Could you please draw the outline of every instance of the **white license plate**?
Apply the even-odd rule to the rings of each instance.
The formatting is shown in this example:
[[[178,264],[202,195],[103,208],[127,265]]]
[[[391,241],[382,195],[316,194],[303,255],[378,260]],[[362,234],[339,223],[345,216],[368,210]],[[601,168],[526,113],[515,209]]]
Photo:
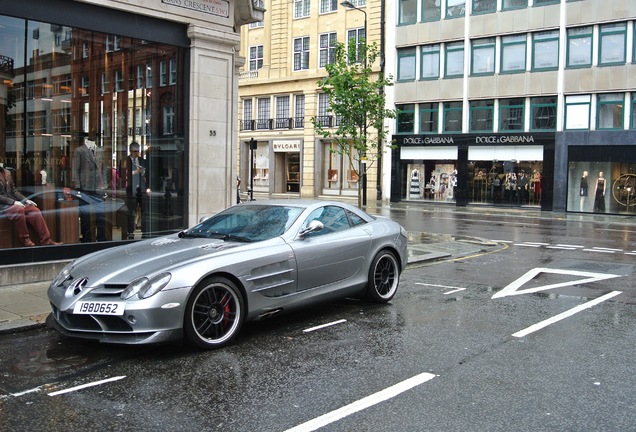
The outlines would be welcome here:
[[[124,314],[125,302],[115,302],[93,301],[80,301],[75,304],[73,312],[75,314],[107,315],[111,315],[120,316]]]

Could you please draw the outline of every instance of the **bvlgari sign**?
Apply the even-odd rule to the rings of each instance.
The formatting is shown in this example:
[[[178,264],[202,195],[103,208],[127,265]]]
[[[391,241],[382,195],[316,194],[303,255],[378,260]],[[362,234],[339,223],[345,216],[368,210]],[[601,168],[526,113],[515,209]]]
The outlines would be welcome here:
[[[227,18],[229,17],[229,1],[223,0],[162,0],[162,3],[176,6],[191,10]]]

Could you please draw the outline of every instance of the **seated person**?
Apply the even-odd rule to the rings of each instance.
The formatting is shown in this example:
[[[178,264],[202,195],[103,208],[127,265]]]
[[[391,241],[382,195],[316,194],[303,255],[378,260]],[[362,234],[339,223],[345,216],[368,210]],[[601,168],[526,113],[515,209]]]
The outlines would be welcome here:
[[[48,228],[36,203],[28,199],[17,190],[10,172],[2,167],[0,167],[0,212],[12,221],[18,233],[21,245],[27,247],[36,245],[30,238],[27,223],[33,228],[39,237],[39,241],[40,245],[57,245],[62,244],[52,240]]]

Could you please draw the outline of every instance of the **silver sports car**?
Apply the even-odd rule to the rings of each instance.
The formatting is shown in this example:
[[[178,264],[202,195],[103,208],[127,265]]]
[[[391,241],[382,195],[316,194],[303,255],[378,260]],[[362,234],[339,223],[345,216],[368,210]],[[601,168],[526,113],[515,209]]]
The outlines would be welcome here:
[[[376,302],[387,302],[392,299],[398,288],[400,274],[407,261],[407,232],[397,223],[385,218],[371,216],[355,207],[337,202],[283,200],[245,203],[231,207],[180,233],[112,248],[82,257],[67,265],[51,283],[47,293],[53,309],[48,321],[52,327],[71,337],[94,339],[108,343],[133,344],[165,342],[184,338],[195,346],[208,349],[223,346],[233,341],[244,322],[266,318],[284,312],[340,298],[357,296]]]

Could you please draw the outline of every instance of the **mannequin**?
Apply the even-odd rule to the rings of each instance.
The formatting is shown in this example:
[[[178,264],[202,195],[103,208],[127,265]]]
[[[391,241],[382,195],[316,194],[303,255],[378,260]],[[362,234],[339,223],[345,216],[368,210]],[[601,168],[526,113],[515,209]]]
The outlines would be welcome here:
[[[92,214],[94,215],[96,224],[96,241],[106,241],[105,228],[105,216],[104,189],[106,186],[106,180],[103,162],[102,148],[97,148],[95,140],[86,139],[83,145],[79,146],[73,153],[72,168],[72,180],[77,191],[88,196],[88,200],[80,200],[80,218],[82,237],[82,243],[93,242],[93,231],[91,225]]]
[[[582,178],[581,176],[580,183],[580,211],[584,211],[584,203],[588,194],[588,171],[583,171]]]
[[[597,179],[596,186],[594,206],[594,211],[596,212],[605,213],[605,199],[606,181],[604,177],[604,174],[601,170]]]

